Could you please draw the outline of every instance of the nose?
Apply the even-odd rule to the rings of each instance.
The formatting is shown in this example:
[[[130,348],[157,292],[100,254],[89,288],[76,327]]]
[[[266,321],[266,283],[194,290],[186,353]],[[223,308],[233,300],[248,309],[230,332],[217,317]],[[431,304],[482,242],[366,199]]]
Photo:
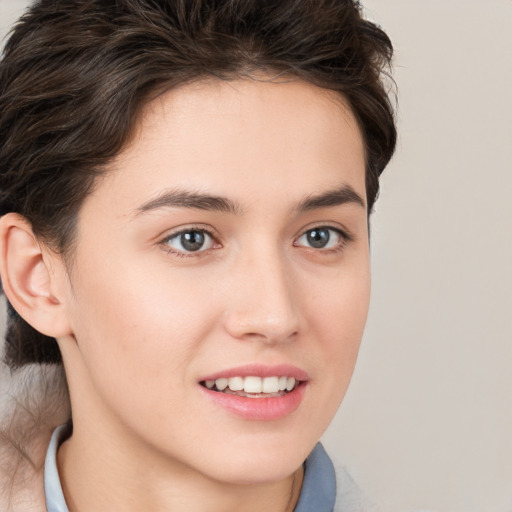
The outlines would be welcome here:
[[[273,344],[289,341],[296,337],[299,327],[299,311],[297,305],[296,283],[290,268],[283,259],[276,254],[269,254],[265,256],[260,253],[258,256],[245,259],[237,264],[236,269],[230,276],[229,306],[224,315],[225,328],[231,336],[238,339],[255,340],[260,340],[268,344]]]

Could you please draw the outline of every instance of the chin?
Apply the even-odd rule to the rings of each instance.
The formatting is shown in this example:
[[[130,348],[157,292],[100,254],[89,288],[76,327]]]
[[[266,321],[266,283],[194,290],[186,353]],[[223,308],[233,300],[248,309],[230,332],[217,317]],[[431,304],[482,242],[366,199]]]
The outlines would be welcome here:
[[[301,467],[303,460],[286,461],[275,466],[271,460],[261,464],[254,464],[249,461],[239,464],[235,464],[230,468],[215,475],[213,479],[225,484],[240,485],[263,485],[270,484],[281,481],[289,477],[293,474]]]
[[[317,438],[308,441],[296,439],[291,436],[287,439],[277,439],[281,436],[275,436],[273,440],[257,438],[251,440],[240,439],[227,445],[217,446],[214,453],[210,452],[208,457],[209,467],[205,472],[212,476],[215,480],[236,485],[261,485],[279,481],[289,477],[299,469],[316,444]]]

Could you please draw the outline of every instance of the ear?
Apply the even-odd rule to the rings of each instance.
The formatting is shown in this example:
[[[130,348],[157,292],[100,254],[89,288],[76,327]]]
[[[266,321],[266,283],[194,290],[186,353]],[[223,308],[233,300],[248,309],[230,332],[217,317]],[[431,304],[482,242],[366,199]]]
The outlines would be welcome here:
[[[66,275],[64,264],[60,256],[42,247],[33,233],[31,225],[24,217],[13,213],[9,213],[0,218],[0,273],[3,289],[10,303],[22,318],[36,330],[48,336],[56,338],[70,334],[71,330],[67,318],[63,300],[64,292],[62,284]]]

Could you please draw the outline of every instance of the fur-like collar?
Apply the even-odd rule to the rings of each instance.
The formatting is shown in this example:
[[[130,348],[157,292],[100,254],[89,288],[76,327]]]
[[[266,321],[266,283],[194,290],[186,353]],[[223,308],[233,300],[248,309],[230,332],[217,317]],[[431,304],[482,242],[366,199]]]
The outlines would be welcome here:
[[[51,434],[54,428],[68,420],[70,413],[69,398],[63,368],[59,365],[28,365],[12,372],[4,363],[0,360],[0,510],[7,512],[40,512],[45,510],[43,484],[43,470],[46,451]],[[4,335],[6,323],[5,299],[1,296],[0,311],[0,355],[4,350]]]

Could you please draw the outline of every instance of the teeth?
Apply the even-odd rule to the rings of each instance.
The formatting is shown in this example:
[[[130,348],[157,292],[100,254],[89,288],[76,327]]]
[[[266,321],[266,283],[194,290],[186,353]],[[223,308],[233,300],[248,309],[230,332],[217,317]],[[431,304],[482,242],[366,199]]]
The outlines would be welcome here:
[[[235,391],[240,391],[244,389],[244,379],[241,377],[233,377],[228,380],[228,386],[230,390]]]
[[[246,377],[244,380],[244,392],[249,393],[261,393],[262,391],[262,380],[260,377],[256,377],[250,376],[251,377]]]
[[[221,391],[225,389],[228,385],[228,379],[224,378],[220,378],[215,380],[215,385],[217,388],[217,389]]]
[[[263,393],[277,393],[279,390],[279,378],[277,377],[268,377],[263,379],[262,389]]]
[[[296,379],[292,377],[280,376],[282,377],[274,376],[262,378],[255,376],[244,377],[238,376],[229,378],[219,378],[214,381],[210,380],[205,381],[205,386],[209,389],[215,388],[219,391],[223,391],[227,389],[234,392],[242,391],[249,394],[273,394],[285,391],[292,391],[296,386]]]

